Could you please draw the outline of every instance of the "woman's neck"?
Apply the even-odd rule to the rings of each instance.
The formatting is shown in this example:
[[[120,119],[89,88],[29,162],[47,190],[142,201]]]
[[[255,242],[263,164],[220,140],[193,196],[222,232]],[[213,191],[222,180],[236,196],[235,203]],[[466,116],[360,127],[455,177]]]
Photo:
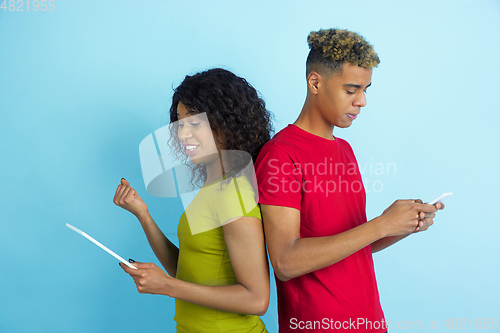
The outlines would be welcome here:
[[[211,162],[206,164],[206,169],[207,175],[205,183],[205,185],[207,185],[224,176],[227,171],[227,163],[219,151],[219,158]]]

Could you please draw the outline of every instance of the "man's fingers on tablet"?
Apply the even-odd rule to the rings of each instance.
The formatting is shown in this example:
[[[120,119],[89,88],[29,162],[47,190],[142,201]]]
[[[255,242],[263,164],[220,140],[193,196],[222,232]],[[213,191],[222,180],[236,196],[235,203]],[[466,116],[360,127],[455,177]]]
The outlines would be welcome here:
[[[415,203],[415,200],[413,199],[399,199],[395,201],[398,203]]]
[[[437,215],[433,212],[431,213],[421,212],[419,214],[419,219],[422,220],[427,218],[431,218],[431,219],[435,217]]]
[[[435,205],[438,210],[440,210],[444,209],[445,205],[441,202],[437,202],[439,203],[435,203],[437,204]]]
[[[417,203],[416,202],[415,207],[418,211],[423,212],[432,213],[437,211],[437,208],[433,205],[425,204],[421,204]]]
[[[428,217],[430,218],[426,218],[422,221],[424,222],[424,226],[428,227],[434,224],[433,219],[432,217]]]

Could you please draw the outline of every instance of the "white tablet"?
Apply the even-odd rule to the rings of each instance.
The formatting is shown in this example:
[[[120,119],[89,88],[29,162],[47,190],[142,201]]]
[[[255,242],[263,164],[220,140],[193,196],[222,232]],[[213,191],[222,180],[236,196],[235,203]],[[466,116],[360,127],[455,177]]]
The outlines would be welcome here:
[[[96,240],[84,232],[71,225],[67,223],[66,226],[71,229],[83,236],[104,250],[110,254],[114,257],[122,262],[129,267],[133,269],[137,269],[136,267],[131,264],[127,261],[126,261],[121,257]]]
[[[448,193],[445,193],[441,195],[435,199],[427,203],[428,204],[433,205],[437,203],[442,201],[445,198],[452,195],[454,193],[450,192],[446,192]]]

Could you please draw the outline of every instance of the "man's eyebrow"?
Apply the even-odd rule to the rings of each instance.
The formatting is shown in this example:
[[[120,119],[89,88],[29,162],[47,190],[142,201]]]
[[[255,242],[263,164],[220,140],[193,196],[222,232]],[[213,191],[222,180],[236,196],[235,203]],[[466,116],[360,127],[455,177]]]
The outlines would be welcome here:
[[[352,83],[348,84],[344,84],[344,87],[348,87],[359,88],[357,89],[361,88],[361,85],[357,84],[353,84]],[[365,87],[365,89],[371,86],[372,83],[371,83]]]

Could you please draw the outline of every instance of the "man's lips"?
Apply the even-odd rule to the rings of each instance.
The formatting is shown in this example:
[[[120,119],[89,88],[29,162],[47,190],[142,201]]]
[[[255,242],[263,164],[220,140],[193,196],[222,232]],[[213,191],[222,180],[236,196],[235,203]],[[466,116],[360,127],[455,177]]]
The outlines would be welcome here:
[[[347,114],[347,115],[351,120],[355,120],[357,118],[357,114]]]

